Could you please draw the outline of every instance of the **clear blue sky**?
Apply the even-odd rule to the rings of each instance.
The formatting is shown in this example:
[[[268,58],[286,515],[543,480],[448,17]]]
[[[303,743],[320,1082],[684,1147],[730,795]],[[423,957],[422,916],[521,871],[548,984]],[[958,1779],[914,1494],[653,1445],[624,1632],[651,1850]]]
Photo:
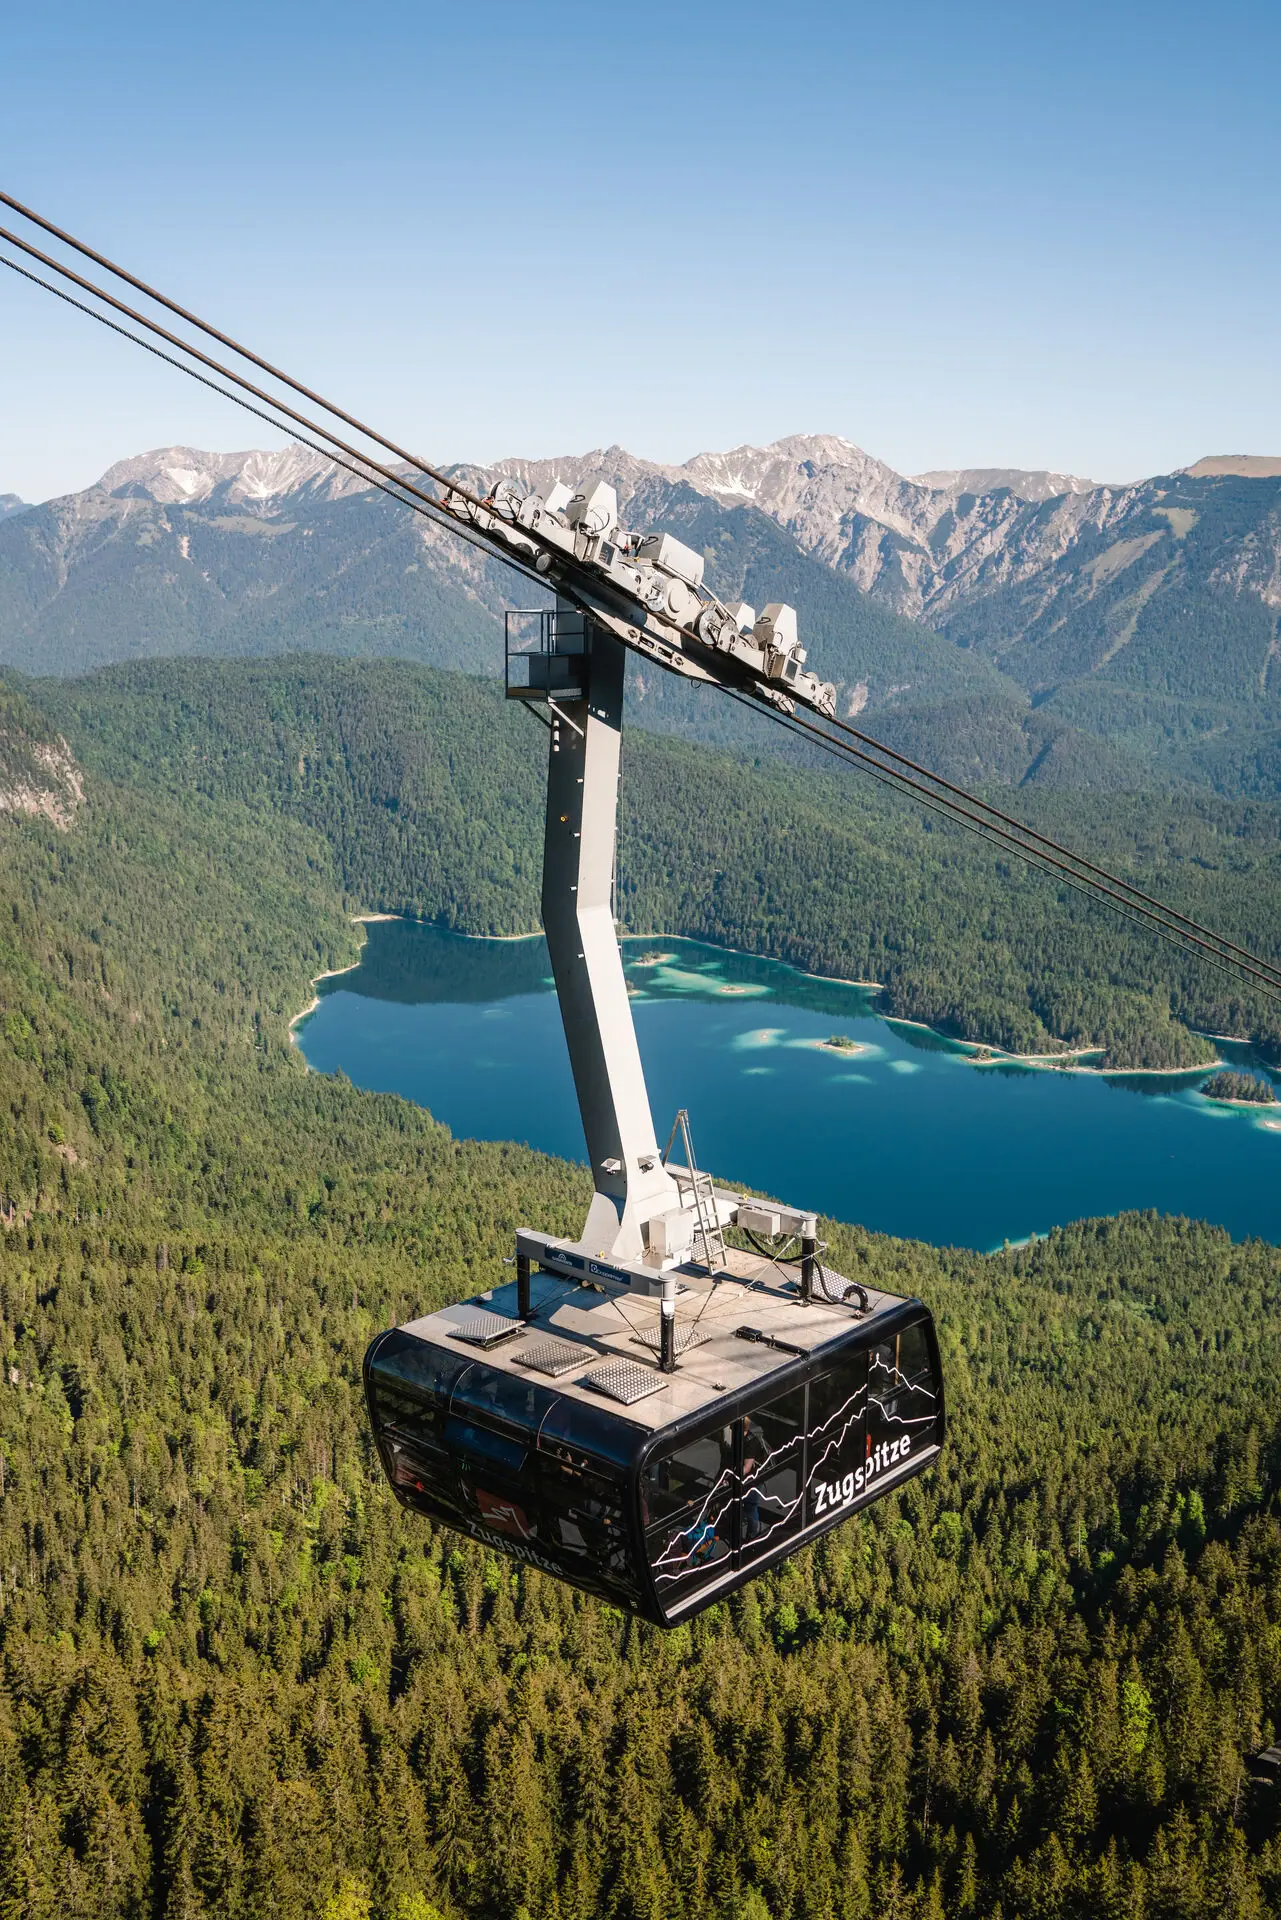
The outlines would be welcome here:
[[[827,4],[827,0],[633,5],[384,0],[378,7],[270,0],[205,7],[6,4],[0,180],[11,191],[439,460],[576,450],[613,441],[660,460],[806,430],[843,433],[905,472],[973,463],[1055,467],[1110,480],[1170,469],[1211,451],[1281,452],[1281,9],[1271,0],[1184,4]],[[0,487],[33,499],[90,482],[116,457],[172,441],[227,449],[269,442],[263,429],[7,275],[0,276]]]

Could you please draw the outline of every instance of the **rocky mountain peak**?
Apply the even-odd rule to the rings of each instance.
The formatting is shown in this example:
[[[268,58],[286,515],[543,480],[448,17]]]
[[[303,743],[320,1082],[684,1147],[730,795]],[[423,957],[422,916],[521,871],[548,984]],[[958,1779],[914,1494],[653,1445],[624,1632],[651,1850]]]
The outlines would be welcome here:
[[[971,468],[952,470],[934,470],[911,477],[914,484],[956,496],[966,493],[984,495],[1007,490],[1023,501],[1038,502],[1070,494],[1081,494],[1095,491],[1099,483],[1087,478],[1049,470],[1026,470],[1011,468]]]
[[[101,491],[117,497],[146,497],[163,506],[201,503],[222,489],[228,505],[264,506],[303,489],[329,499],[369,489],[329,459],[293,443],[275,451],[251,450],[221,454],[180,446],[153,450],[114,464],[97,483]]]
[[[789,485],[790,476],[831,474],[837,485],[874,488],[902,482],[894,470],[846,439],[832,435],[792,435],[763,447],[741,446],[724,453],[700,453],[679,469],[683,477],[702,491],[726,498],[745,498],[764,505],[763,496],[770,497]]]

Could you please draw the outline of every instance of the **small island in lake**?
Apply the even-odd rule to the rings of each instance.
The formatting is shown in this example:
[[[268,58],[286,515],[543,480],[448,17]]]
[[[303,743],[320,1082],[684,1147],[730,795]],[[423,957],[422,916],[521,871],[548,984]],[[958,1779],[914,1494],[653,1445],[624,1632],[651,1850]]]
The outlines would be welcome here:
[[[825,1049],[848,1055],[860,1053],[865,1050],[862,1044],[844,1035],[834,1034],[817,1044]]]
[[[1214,1100],[1255,1105],[1276,1104],[1277,1095],[1270,1083],[1251,1074],[1228,1071],[1220,1071],[1211,1076],[1200,1088],[1202,1094]]]

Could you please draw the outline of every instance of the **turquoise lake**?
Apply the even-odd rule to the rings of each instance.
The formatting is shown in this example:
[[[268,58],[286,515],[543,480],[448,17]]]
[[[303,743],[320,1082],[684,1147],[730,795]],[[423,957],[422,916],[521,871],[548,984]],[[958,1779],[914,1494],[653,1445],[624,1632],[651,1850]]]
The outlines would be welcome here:
[[[1108,1076],[972,1063],[964,1049],[929,1032],[879,1017],[867,989],[813,978],[781,965],[682,939],[625,940],[624,959],[660,1146],[679,1105],[689,1107],[699,1161],[720,1178],[895,1235],[986,1249],[1083,1217],[1147,1208],[1216,1221],[1235,1235],[1281,1240],[1281,1106],[1252,1111],[1212,1103],[1197,1091],[1205,1071],[1183,1076]],[[472,940],[405,921],[371,922],[360,967],[319,983],[319,1004],[294,1030],[310,1067],[423,1104],[459,1137],[517,1140],[562,1157],[584,1159],[584,1146],[544,942]],[[843,1053],[821,1044],[838,1034],[859,1048]],[[1233,1061],[1255,1065],[1246,1048],[1232,1047]]]

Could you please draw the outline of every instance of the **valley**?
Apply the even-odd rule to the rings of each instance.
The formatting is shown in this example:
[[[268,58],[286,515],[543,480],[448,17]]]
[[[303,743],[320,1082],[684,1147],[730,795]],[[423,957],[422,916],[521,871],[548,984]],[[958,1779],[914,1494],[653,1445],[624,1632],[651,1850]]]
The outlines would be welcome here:
[[[65,825],[40,809],[0,813],[0,1300],[6,1367],[1,1403],[0,1875],[30,1913],[241,1915],[307,1920],[357,1897],[387,1916],[787,1916],[810,1920],[1027,1911],[1267,1911],[1281,1896],[1275,1800],[1245,1777],[1241,1753],[1274,1736],[1281,1636],[1276,1379],[1281,1368],[1281,1256],[1274,1245],[1151,1214],[1075,1224],[1028,1248],[981,1256],[823,1223],[841,1269],[927,1299],[944,1334],[951,1434],[940,1470],[688,1627],[664,1636],[398,1510],[372,1457],[360,1403],[359,1355],[376,1330],[486,1284],[522,1218],[570,1232],[586,1200],[583,1169],[517,1146],[459,1140],[413,1104],[306,1071],[287,1029],[314,976],[358,958],[351,912],[394,901],[479,930],[527,925],[538,873],[521,779],[535,779],[535,754],[486,685],[399,664],[308,662],[143,665],[9,696],[8,765],[31,769],[34,747],[64,737],[84,794]],[[632,823],[635,900],[684,919],[701,861],[682,869],[679,834],[739,764],[699,755],[710,782],[665,816],[652,856]],[[735,786],[802,838],[797,770],[774,767]],[[662,740],[649,746],[661,787],[691,756]],[[470,781],[492,782],[497,812],[476,823]],[[859,842],[870,879],[890,848]],[[1177,865],[1178,834],[1145,831]]]

